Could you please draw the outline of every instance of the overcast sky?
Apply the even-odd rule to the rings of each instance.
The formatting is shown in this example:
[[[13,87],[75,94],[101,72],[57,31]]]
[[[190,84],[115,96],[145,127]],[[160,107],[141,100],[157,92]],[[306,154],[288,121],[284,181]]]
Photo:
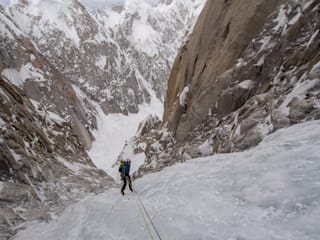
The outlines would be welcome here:
[[[6,5],[11,1],[9,0],[0,0],[0,4],[1,3],[5,5]]]
[[[108,6],[120,5],[126,0],[79,0],[82,2],[86,5],[94,9],[103,7]]]
[[[89,7],[94,9],[103,7],[108,6],[120,5],[126,0],[79,0]],[[0,0],[0,3],[7,5],[10,1],[11,0]]]

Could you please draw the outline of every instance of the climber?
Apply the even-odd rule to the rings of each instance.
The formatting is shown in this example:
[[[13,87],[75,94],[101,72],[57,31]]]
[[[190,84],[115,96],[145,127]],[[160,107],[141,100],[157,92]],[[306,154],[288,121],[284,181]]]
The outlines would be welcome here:
[[[123,181],[123,185],[121,189],[121,194],[124,195],[125,195],[124,191],[126,187],[128,181],[129,188],[132,193],[133,191],[131,179],[129,174],[130,172],[130,168],[131,162],[128,158],[126,161],[121,161],[120,165],[119,166],[119,172],[121,173],[121,177]]]

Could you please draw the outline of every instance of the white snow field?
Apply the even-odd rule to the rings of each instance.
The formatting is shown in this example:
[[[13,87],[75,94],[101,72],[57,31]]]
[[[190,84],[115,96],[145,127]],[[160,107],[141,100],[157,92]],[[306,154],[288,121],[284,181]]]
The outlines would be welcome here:
[[[143,104],[139,106],[139,113],[126,116],[122,114],[113,114],[105,115],[99,106],[96,107],[99,111],[98,120],[98,130],[94,132],[95,140],[89,152],[89,156],[97,167],[105,171],[109,175],[114,178],[117,182],[121,181],[118,176],[118,168],[114,166],[119,154],[123,148],[126,141],[127,140],[134,136],[138,128],[139,123],[145,119],[149,115],[155,115],[160,118],[162,115],[163,107],[163,103],[153,95],[152,96],[151,104]]]
[[[199,239],[230,240],[320,240],[320,121],[312,121],[280,130],[266,137],[264,141],[256,147],[243,153],[221,154],[204,158],[191,160],[184,163],[179,163],[160,172],[144,176],[134,182],[134,186],[149,213],[163,240],[195,240]],[[122,197],[118,189],[112,189],[102,194],[88,198],[70,207],[59,217],[48,223],[38,223],[19,233],[14,240],[120,240],[137,240],[152,239],[149,235],[142,216],[137,205],[135,195],[127,190],[127,195]],[[155,233],[153,239],[158,239]]]

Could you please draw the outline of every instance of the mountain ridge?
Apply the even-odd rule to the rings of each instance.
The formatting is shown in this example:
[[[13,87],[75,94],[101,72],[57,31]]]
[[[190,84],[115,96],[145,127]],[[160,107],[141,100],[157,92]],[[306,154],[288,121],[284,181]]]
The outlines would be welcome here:
[[[317,14],[320,2],[311,0],[301,1],[249,1],[230,1],[214,0],[207,3],[196,24],[193,33],[176,58],[170,75],[165,103],[165,109],[162,123],[154,119],[146,123],[150,130],[131,139],[129,146],[125,146],[119,158],[127,158],[127,152],[140,158],[143,163],[135,175],[140,176],[150,172],[158,171],[177,162],[197,157],[215,154],[242,151],[256,145],[267,135],[279,129],[301,122],[319,119],[319,101],[320,97],[319,84],[319,21]],[[248,9],[247,15],[238,9]]]
[[[92,153],[88,149],[98,150],[101,142],[97,129],[106,118],[117,121],[106,128],[111,128],[124,121],[125,117],[154,106],[149,104],[159,103],[163,97],[165,82],[170,63],[166,63],[164,58],[175,54],[174,46],[166,50],[173,51],[159,57],[159,62],[165,62],[158,74],[152,73],[156,68],[154,56],[141,55],[151,67],[142,72],[143,67],[136,61],[133,65],[134,53],[129,57],[130,47],[125,47],[130,39],[123,38],[124,43],[118,43],[119,39],[112,35],[112,29],[98,19],[94,12],[90,12],[78,1],[16,0],[5,9],[0,5],[0,146],[1,150],[0,165],[1,180],[0,185],[0,218],[1,238],[8,239],[31,221],[47,220],[64,209],[64,207],[90,194],[96,194],[116,185],[114,180],[102,170],[97,168]],[[104,161],[116,161],[111,157],[107,158],[105,153],[102,157]],[[187,15],[186,8],[176,9],[183,15]],[[178,29],[175,34],[181,35],[185,34],[185,29]],[[126,22],[129,27],[132,19],[128,14]],[[194,21],[195,14],[193,18],[187,17],[188,21]],[[164,35],[159,34],[159,43]],[[129,124],[137,124],[135,119]],[[108,135],[109,139],[114,139],[113,135]],[[106,149],[105,143],[100,146]],[[147,78],[154,76],[152,81]],[[121,27],[116,31],[121,32]]]

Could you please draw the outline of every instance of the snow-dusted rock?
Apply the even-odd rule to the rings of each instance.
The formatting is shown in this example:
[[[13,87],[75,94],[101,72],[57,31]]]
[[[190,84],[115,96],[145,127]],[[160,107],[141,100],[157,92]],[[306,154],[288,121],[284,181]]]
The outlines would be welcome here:
[[[10,82],[5,78],[0,77],[0,100],[1,110],[0,117],[1,121],[0,130],[0,191],[1,207],[5,207],[1,213],[1,232],[11,235],[13,233],[10,229],[28,220],[43,220],[49,217],[48,212],[57,213],[66,205],[78,199],[86,193],[96,193],[111,186],[114,182],[105,173],[95,168],[87,154],[85,147],[74,133],[69,122],[50,112],[34,106],[21,89]]]
[[[90,11],[77,0],[57,1],[12,0],[6,9],[0,8],[0,158],[0,197],[3,201],[1,208],[5,205],[0,214],[0,237],[8,238],[14,233],[10,229],[16,228],[20,223],[31,220],[48,219],[50,212],[57,213],[66,205],[90,193],[97,193],[113,185],[113,180],[95,166],[88,155],[87,150],[91,148],[94,138],[92,133],[98,126],[97,115],[118,113],[125,114],[136,113],[149,103],[163,99],[170,67],[178,48],[187,35],[186,30],[192,27],[203,5],[204,0],[190,1],[181,0],[169,1],[160,1],[156,4],[152,4],[148,1],[127,1],[124,6],[94,13]],[[160,151],[161,142],[166,142],[169,136],[162,136],[157,144],[147,145],[154,151]],[[141,135],[152,127],[147,125],[159,124],[159,120],[155,119],[141,127]],[[111,20],[118,15],[122,17],[117,25],[113,25]],[[145,147],[142,143],[134,151],[144,151]]]
[[[151,131],[153,129],[157,128],[157,126],[161,124],[161,122],[159,118],[157,116],[149,115],[144,121],[139,124],[138,129],[136,135],[136,137],[140,137]]]
[[[319,36],[318,31],[320,22],[317,13],[320,6],[319,1],[307,0],[297,2],[277,0],[273,1],[260,0],[238,1],[208,1],[194,29],[193,33],[176,58],[170,77],[165,101],[164,128],[173,133],[176,141],[171,148],[166,150],[161,154],[151,154],[147,160],[154,159],[160,163],[164,162],[169,165],[180,160],[181,151],[191,157],[195,157],[208,154],[208,151],[199,151],[205,146],[213,153],[220,153],[244,150],[257,144],[267,135],[279,129],[294,124],[319,118],[319,101],[320,97],[319,78]],[[190,90],[184,102],[188,103],[183,110],[181,106],[181,94],[187,85]],[[149,141],[156,143],[156,139],[151,140],[156,131],[161,132],[161,128],[149,134]],[[247,11],[240,11],[243,7]]]

